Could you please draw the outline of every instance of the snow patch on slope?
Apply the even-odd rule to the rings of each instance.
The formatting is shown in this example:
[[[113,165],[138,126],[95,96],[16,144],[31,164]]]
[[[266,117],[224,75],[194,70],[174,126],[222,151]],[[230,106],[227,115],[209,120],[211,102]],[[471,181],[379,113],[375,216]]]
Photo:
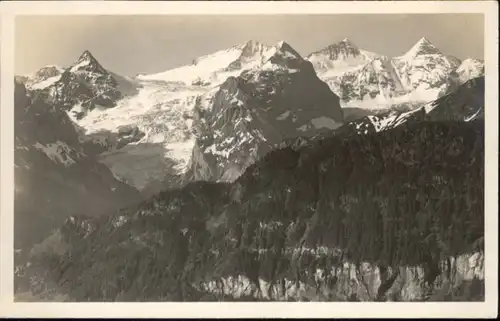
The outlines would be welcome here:
[[[50,86],[56,82],[60,79],[61,75],[57,75],[59,76],[50,77],[42,81],[34,83],[35,84],[29,85],[29,88],[35,90],[39,90],[44,89]]]
[[[183,66],[159,73],[146,75],[139,75],[137,79],[146,80],[151,80],[171,82],[180,82],[189,85],[199,82],[212,85],[216,85],[221,83],[231,76],[238,76],[241,71],[251,69],[262,63],[263,53],[270,48],[267,46],[254,41],[250,41],[242,45],[238,45],[228,49],[218,51],[214,53],[197,58],[191,65]]]
[[[326,117],[319,117],[311,120],[311,122],[316,129],[325,128],[331,129],[335,129],[341,125],[334,120],[330,118]]]
[[[65,143],[61,141],[57,141],[57,142],[44,145],[38,142],[32,146],[34,147],[42,152],[53,161],[60,163],[67,167],[68,167],[76,163],[74,159],[69,155],[74,154],[81,157],[81,154],[76,153]]]

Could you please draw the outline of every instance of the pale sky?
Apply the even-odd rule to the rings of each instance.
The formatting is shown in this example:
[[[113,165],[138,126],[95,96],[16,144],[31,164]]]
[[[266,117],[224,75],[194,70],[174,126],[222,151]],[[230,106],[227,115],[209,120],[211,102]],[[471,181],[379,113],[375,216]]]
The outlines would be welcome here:
[[[54,64],[66,66],[74,62],[84,50],[90,50],[105,68],[123,75],[159,72],[182,65],[191,63],[194,58],[239,44],[251,39],[271,45],[283,39],[304,56],[347,37],[360,48],[389,56],[400,55],[409,50],[414,43],[424,36],[444,53],[454,55],[462,60],[468,57],[484,59],[484,19],[482,14],[341,14],[337,15],[299,15],[197,16],[193,15],[177,16],[104,16],[17,16],[15,26],[15,74],[31,73],[46,65]]]

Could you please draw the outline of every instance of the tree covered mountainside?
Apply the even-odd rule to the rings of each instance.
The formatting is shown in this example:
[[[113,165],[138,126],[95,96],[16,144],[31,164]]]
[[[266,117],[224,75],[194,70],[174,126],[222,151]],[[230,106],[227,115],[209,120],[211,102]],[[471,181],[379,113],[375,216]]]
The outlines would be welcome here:
[[[77,216],[68,218],[64,225],[35,249],[24,274],[43,281],[35,285],[18,283],[18,287],[30,287],[34,293],[55,291],[77,301],[179,301],[266,300],[384,301],[457,300],[484,300],[484,282],[480,268],[471,263],[475,258],[481,260],[484,247],[484,123],[479,119],[468,122],[442,121],[408,122],[389,130],[362,135],[340,134],[305,143],[299,148],[286,147],[271,152],[251,166],[234,183],[191,182],[185,188],[165,191],[136,206],[112,215],[96,217]]]

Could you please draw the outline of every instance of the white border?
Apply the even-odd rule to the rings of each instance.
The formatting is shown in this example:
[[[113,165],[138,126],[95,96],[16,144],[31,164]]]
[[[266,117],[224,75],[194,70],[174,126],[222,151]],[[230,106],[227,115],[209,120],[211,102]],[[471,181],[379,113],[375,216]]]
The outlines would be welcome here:
[[[289,2],[225,2],[221,1],[201,2],[81,1],[18,1],[20,2],[0,2],[1,16],[1,105],[0,112],[1,130],[0,221],[0,316],[17,317],[194,317],[403,317],[447,317],[464,318],[496,316],[498,296],[498,186],[498,5],[496,1],[404,1],[396,2],[388,1]],[[327,14],[370,13],[485,13],[486,117],[485,211],[486,233],[485,237],[486,257],[486,301],[482,303],[465,302],[441,303],[294,303],[13,303],[13,150],[13,117],[14,35],[14,17],[19,14],[38,15],[66,15],[73,14],[84,15],[107,14],[119,15],[136,14],[150,15],[169,14]]]

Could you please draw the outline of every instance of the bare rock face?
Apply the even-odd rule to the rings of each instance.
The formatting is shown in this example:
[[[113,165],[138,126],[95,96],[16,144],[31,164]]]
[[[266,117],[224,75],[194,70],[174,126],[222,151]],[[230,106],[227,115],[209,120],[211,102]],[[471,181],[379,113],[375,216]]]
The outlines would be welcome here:
[[[326,131],[332,131],[343,123],[343,114],[339,104],[339,98],[316,76],[313,66],[299,55],[291,46],[284,42],[280,42],[273,48],[267,52],[262,64],[255,68],[243,72],[240,76],[228,78],[218,89],[198,101],[195,127],[197,138],[192,160],[191,171],[194,179],[231,181],[238,177],[244,169],[283,140],[301,136],[311,136]]]

